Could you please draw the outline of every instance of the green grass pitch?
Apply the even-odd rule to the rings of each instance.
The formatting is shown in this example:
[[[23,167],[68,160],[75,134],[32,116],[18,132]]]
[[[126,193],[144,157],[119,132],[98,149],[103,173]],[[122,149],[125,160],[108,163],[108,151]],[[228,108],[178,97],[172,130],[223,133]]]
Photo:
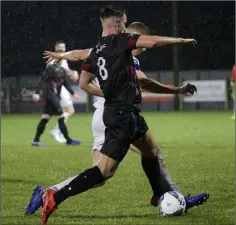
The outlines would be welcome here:
[[[180,217],[166,218],[161,217],[155,208],[149,205],[151,190],[140,164],[140,157],[134,153],[129,152],[114,177],[104,187],[95,189],[69,199],[61,205],[57,211],[49,218],[49,224],[149,224],[172,225],[219,225],[234,224],[235,219],[234,160],[234,121],[230,120],[231,113],[227,112],[157,113],[143,113],[154,136],[164,152],[166,163],[173,178],[178,184],[183,194],[195,194],[200,192],[209,191],[211,195],[207,203],[191,210],[185,215]],[[46,146],[39,148],[31,147],[30,143],[34,135],[36,126],[39,120],[39,115],[2,115],[2,151],[1,156],[2,193],[1,197],[2,207],[2,224],[40,224],[40,210],[31,216],[23,216],[24,208],[31,196],[32,190],[36,185],[49,186],[77,174],[91,166],[91,147],[92,143],[91,124],[92,114],[78,114],[69,121],[68,126],[72,137],[81,139],[83,143],[78,147],[71,147],[56,143],[49,135],[49,131],[56,122],[55,118],[49,123],[41,140]]]

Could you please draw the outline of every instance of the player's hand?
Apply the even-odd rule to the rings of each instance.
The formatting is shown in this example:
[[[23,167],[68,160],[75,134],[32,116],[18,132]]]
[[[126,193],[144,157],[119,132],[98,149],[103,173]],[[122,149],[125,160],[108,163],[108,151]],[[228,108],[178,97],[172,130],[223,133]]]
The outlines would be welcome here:
[[[73,96],[73,98],[75,98],[77,100],[81,99],[80,98],[78,94],[76,92]]]
[[[48,60],[45,62],[48,63],[54,60],[55,60],[56,64],[59,60],[60,62],[61,57],[58,53],[45,50],[43,54],[44,55],[43,58],[44,59]]]
[[[183,44],[192,43],[194,47],[195,47],[195,46],[197,43],[198,42],[194,39],[186,38],[182,38],[181,41]]]
[[[178,94],[186,94],[190,93],[192,96],[196,91],[197,93],[197,89],[196,86],[189,83],[188,84],[181,87],[180,87],[178,92],[180,93]]]
[[[38,94],[33,94],[32,97],[33,101],[38,102],[40,98],[40,95]]]

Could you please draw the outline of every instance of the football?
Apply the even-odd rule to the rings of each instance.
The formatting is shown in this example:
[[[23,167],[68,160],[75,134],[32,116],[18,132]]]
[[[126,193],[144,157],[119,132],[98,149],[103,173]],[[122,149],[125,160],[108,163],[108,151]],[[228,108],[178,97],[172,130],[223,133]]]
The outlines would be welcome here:
[[[179,216],[183,214],[185,210],[186,206],[186,202],[184,196],[179,193],[175,191],[169,191],[171,192],[167,192],[160,197],[159,202],[159,210],[161,215],[164,216]]]

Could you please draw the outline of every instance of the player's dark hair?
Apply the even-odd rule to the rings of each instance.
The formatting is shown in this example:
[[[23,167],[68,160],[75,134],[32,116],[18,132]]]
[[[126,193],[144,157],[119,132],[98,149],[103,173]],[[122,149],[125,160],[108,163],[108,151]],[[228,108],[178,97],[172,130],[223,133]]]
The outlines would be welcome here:
[[[56,42],[55,45],[56,46],[60,44],[64,44],[66,43],[62,40],[60,40]]]
[[[125,14],[125,10],[124,10],[117,8],[114,7],[110,5],[111,6],[107,6],[101,9],[100,13],[100,17],[103,19],[109,18],[112,17],[121,17]]]
[[[134,22],[130,24],[127,28],[128,29],[132,29],[136,31],[137,31],[143,35],[149,35],[151,34],[149,28],[147,26],[140,22]]]

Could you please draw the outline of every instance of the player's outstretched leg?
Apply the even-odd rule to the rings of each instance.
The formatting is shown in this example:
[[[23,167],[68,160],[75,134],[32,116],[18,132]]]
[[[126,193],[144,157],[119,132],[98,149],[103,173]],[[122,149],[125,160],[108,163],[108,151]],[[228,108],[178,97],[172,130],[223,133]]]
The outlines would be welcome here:
[[[27,206],[25,211],[25,215],[30,215],[34,213],[42,206],[43,202],[43,196],[46,189],[40,186],[37,186],[34,190],[32,194],[32,196]],[[68,179],[63,181],[48,188],[56,192],[60,190],[67,185],[74,179],[78,176],[74,176],[69,178]],[[93,167],[98,165],[99,161],[101,160],[102,154],[100,151],[100,149],[98,150],[93,150]],[[103,182],[99,184],[94,186],[94,188],[103,186],[105,183],[105,181],[103,181]]]
[[[40,146],[43,144],[40,142],[40,138],[43,133],[45,129],[46,125],[48,122],[50,118],[50,116],[48,115],[42,115],[42,117],[37,127],[36,133],[34,139],[32,143],[32,146]]]
[[[59,118],[58,121],[59,127],[61,132],[65,138],[66,140],[66,144],[76,146],[74,145],[79,145],[82,143],[78,140],[73,140],[69,137],[68,130],[66,126],[64,121],[65,119],[65,117],[63,116]]]
[[[161,152],[159,147],[157,145],[158,153],[158,158],[157,163],[159,164],[161,176],[163,176],[169,184],[170,189],[171,191],[175,191],[180,192],[179,188],[173,181],[165,165],[163,156],[162,152]],[[132,144],[130,147],[130,151],[131,150],[136,153],[141,154],[139,150],[135,147]]]
[[[46,189],[41,186],[37,186],[34,190],[32,194],[32,196],[27,206],[24,214],[26,215],[30,215],[33,214],[42,206],[43,202],[43,196],[46,190]],[[66,180],[52,186],[47,189],[50,189],[54,191],[57,191],[61,189],[70,183],[76,176],[72,176],[74,177],[71,177]]]
[[[158,150],[156,146],[153,138],[151,135],[150,131],[147,131],[145,135],[139,140],[135,142],[135,146],[141,151],[142,155],[142,166],[145,173],[148,178],[150,184],[152,188],[154,194],[151,200],[151,205],[156,206],[158,205],[159,198],[160,198],[162,194],[171,190],[169,184],[166,179],[162,176],[161,175],[161,170],[159,166],[157,166],[156,160],[158,160]],[[185,197],[186,203],[186,211],[194,206],[196,206],[200,205],[206,201],[209,197],[209,193],[201,193],[201,194],[194,196],[187,196]]]
[[[50,215],[56,210],[57,206],[70,197],[79,194],[88,190],[92,188],[96,185],[103,182],[105,180],[111,178],[114,174],[119,164],[120,163],[116,161],[109,157],[105,155],[103,155],[98,165],[85,171],[77,176],[67,185],[60,190],[56,192],[54,190],[50,189],[46,190],[44,197],[42,213],[42,224],[46,224]]]

